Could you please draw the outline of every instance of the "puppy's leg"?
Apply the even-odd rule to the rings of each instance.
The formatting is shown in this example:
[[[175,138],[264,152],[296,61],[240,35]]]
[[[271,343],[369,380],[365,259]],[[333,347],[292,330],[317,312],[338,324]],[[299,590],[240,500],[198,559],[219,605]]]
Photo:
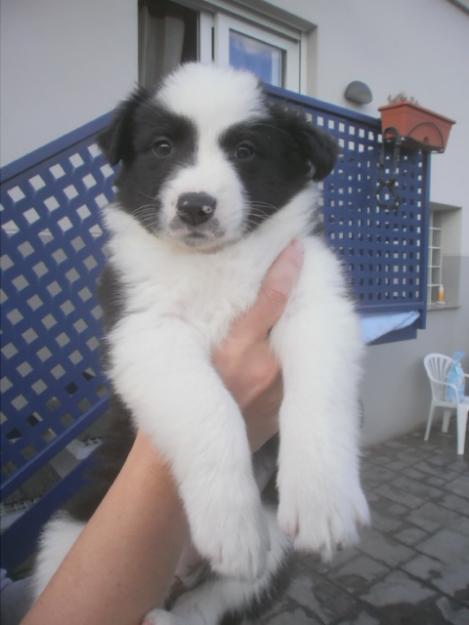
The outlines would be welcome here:
[[[291,312],[274,331],[278,331],[275,339],[282,366],[285,393],[280,412],[280,444],[278,477],[279,501],[278,519],[281,528],[292,537],[296,548],[317,551],[327,560],[331,557],[336,546],[352,544],[358,540],[357,528],[369,520],[368,507],[360,484],[358,440],[359,428],[358,393],[361,347],[356,319],[351,306],[340,292],[331,292],[330,284],[325,280],[317,292],[302,294],[301,307],[293,302]],[[311,268],[311,277],[321,269],[317,264]],[[312,306],[304,307],[309,295]],[[331,280],[338,280],[333,274]]]
[[[250,451],[244,421],[237,405],[222,383],[211,363],[209,349],[195,329],[177,319],[158,319],[137,313],[122,320],[109,337],[112,367],[110,373],[116,389],[133,414],[137,426],[150,435],[155,445],[167,459],[177,483],[189,522],[192,538],[197,549],[219,573],[244,577],[256,577],[263,572],[268,544],[260,497],[253,475]]]
[[[42,533],[35,568],[33,575],[33,589],[34,597],[37,598],[45,588],[81,532],[85,524],[74,520],[67,513],[61,513],[47,523]]]
[[[143,621],[149,625],[218,625],[224,616],[230,613],[241,614],[254,606],[268,595],[269,587],[291,548],[291,543],[287,537],[279,531],[274,512],[266,511],[271,547],[267,557],[267,565],[264,574],[256,580],[250,581],[225,577],[216,577],[208,580],[195,589],[184,594],[178,599],[171,612],[158,609],[151,611]]]

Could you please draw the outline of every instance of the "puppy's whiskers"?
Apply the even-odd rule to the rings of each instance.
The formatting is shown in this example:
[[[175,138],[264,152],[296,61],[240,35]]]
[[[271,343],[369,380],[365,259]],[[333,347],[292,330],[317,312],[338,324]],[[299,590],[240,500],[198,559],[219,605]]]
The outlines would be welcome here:
[[[152,203],[148,203],[142,204],[132,209],[131,214],[139,221],[141,225],[150,230],[154,229],[157,223],[157,217],[159,210],[159,203],[153,198],[147,195],[140,191],[140,194],[152,200]]]
[[[151,200],[156,203],[157,201],[157,200],[156,196],[151,196],[147,194],[140,190],[138,190],[138,194],[141,195],[146,198]]]

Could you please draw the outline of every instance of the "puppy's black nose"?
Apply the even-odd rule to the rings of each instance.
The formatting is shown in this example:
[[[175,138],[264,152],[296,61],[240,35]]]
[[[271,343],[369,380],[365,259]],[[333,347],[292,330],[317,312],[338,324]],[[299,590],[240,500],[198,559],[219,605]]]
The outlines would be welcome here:
[[[178,199],[177,206],[177,213],[181,220],[186,223],[193,226],[197,226],[209,220],[215,211],[216,205],[216,199],[208,194],[202,192],[196,193],[183,193]]]

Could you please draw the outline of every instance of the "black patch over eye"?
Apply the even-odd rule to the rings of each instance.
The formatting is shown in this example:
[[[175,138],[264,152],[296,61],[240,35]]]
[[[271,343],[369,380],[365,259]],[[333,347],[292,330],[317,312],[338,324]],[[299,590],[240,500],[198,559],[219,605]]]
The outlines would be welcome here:
[[[167,137],[163,137],[158,139],[153,143],[152,148],[153,153],[159,158],[165,158],[171,155],[173,148],[173,144]]]
[[[254,146],[251,142],[247,141],[241,141],[236,147],[234,151],[234,157],[238,160],[249,160],[254,156],[255,152]]]

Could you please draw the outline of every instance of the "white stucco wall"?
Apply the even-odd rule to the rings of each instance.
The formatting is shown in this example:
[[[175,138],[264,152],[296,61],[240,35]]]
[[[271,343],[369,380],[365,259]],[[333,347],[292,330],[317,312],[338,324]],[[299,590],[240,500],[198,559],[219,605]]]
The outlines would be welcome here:
[[[137,79],[137,0],[1,0],[0,59],[0,162],[4,165],[111,110],[119,99],[125,96]]]

